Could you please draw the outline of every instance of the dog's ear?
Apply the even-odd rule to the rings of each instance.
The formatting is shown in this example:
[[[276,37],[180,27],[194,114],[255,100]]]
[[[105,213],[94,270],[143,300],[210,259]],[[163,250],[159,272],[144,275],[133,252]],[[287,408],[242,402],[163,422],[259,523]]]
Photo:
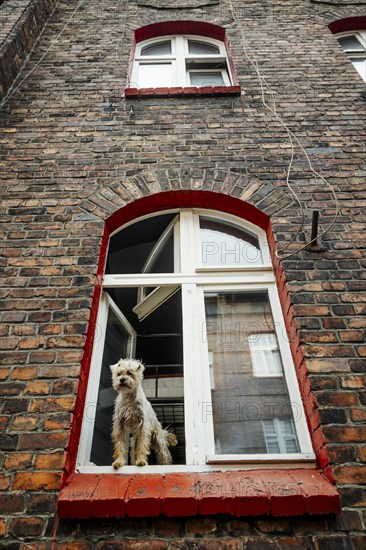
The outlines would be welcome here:
[[[140,361],[139,364],[137,368],[138,371],[142,373],[144,372],[145,368],[145,367]]]
[[[111,365],[110,364],[110,369],[112,373],[112,375],[117,368],[118,366],[118,363],[115,364]]]

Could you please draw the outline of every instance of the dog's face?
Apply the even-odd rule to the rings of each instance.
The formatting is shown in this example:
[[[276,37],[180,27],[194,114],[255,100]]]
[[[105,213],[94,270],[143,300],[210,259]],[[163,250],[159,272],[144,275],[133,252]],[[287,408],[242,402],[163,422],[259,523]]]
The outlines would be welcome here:
[[[144,366],[140,361],[133,359],[121,359],[115,364],[110,366],[112,374],[112,385],[116,392],[125,391],[130,391],[137,388],[141,383],[143,376]]]

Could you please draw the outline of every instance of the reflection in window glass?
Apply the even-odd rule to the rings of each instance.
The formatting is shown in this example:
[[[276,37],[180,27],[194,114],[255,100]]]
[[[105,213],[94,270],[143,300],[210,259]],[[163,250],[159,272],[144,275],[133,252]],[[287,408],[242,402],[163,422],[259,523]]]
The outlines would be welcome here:
[[[190,54],[201,55],[213,55],[218,54],[220,53],[220,49],[216,46],[211,44],[198,41],[190,40],[188,40],[188,46],[189,52]]]
[[[201,217],[200,220],[200,227],[202,259],[202,263],[203,267],[214,266],[228,266],[257,265],[263,263],[260,250],[259,242],[257,237],[242,229],[232,225]]]
[[[274,325],[267,293],[221,292],[219,293],[205,293],[207,343],[209,352],[211,353],[212,375],[215,381],[211,391],[214,433],[215,441],[219,440],[221,450],[215,449],[215,453],[228,454],[265,454],[269,452],[267,447],[263,421],[272,421],[276,418],[282,421],[292,422],[293,416],[286,383],[282,371],[274,378],[254,376],[253,363],[248,335],[274,332]],[[289,452],[280,447],[279,452]],[[292,436],[297,445],[296,434]]]
[[[221,71],[211,72],[196,72],[190,71],[190,84],[193,86],[221,86],[225,85],[225,83]]]
[[[146,46],[141,49],[141,55],[144,56],[149,56],[170,55],[171,53],[171,42],[170,40],[168,41],[161,42],[148,46]]]
[[[248,337],[250,348],[253,367],[253,374],[256,376],[276,376],[282,374],[282,368],[280,354],[278,347],[276,335],[275,333],[261,333],[263,334],[253,333]]]
[[[263,420],[262,423],[268,453],[295,453],[299,451],[299,447],[297,441],[295,433],[295,428],[292,419],[287,419],[283,420],[276,418],[269,420]]]

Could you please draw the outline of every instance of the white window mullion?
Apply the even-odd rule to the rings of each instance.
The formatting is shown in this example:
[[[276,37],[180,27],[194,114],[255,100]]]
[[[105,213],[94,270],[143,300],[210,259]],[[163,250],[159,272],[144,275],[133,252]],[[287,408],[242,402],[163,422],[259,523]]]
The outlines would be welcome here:
[[[103,279],[103,284],[104,288],[134,287],[139,286],[150,287],[175,285],[183,283],[213,284],[218,285],[227,282],[227,270],[218,270],[216,271],[207,269],[197,270],[197,274],[188,273],[158,274],[141,274],[105,275]],[[236,273],[232,269],[231,281],[233,285],[248,284],[256,285],[257,284],[268,284],[274,282],[274,278],[273,273],[265,269],[258,271],[238,269]]]
[[[183,87],[187,86],[185,71],[185,39],[183,36],[176,36],[175,40],[176,70],[176,86]]]
[[[202,375],[200,329],[202,320],[198,303],[197,286],[192,284],[182,285],[182,303],[183,325],[183,353],[184,371],[185,421],[186,453],[187,465],[201,465],[205,464],[204,441],[205,436],[202,409],[203,403],[201,391],[202,391]]]
[[[180,241],[181,263],[182,274],[194,274],[197,263],[197,260],[195,250],[199,235],[197,232],[197,224],[194,216],[191,211],[182,211],[180,215]]]

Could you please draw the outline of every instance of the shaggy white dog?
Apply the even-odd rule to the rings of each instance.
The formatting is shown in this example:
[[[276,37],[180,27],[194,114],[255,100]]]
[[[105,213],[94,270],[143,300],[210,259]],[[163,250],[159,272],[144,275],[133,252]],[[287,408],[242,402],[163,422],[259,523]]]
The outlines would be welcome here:
[[[141,385],[143,377],[144,366],[140,361],[133,359],[121,359],[115,364],[110,366],[112,373],[112,386],[118,394],[115,402],[112,433],[114,450],[112,466],[117,469],[127,464],[130,439],[131,434],[131,465],[144,466],[148,464],[148,459],[151,449],[155,452],[158,464],[172,464],[172,458],[168,446],[177,446],[177,437],[162,427],[151,405],[145,395]]]

